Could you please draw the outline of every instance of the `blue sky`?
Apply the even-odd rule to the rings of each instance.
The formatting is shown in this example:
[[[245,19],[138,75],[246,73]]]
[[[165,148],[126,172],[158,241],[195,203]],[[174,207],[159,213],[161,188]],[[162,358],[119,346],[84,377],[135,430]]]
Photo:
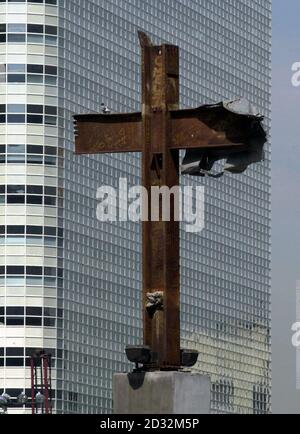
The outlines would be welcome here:
[[[296,320],[296,281],[300,279],[300,155],[300,87],[294,88],[291,83],[292,72],[291,67],[294,62],[300,62],[300,28],[299,24],[300,10],[300,0],[290,0],[286,3],[282,0],[273,0],[273,77],[272,100],[272,208],[273,260],[272,268],[273,288],[273,411],[285,413],[300,413],[300,391],[296,391],[296,353],[291,344],[291,326]]]

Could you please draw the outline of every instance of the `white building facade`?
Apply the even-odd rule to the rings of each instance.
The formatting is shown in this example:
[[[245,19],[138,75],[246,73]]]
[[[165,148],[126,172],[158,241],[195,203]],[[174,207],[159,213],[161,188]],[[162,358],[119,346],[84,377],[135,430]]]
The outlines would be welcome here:
[[[58,64],[58,9],[56,1],[36,2],[0,2],[0,103],[1,107],[0,124],[0,187],[1,191],[0,206],[0,264],[1,273],[0,280],[0,387],[15,399],[24,389],[29,397],[31,385],[29,363],[29,358],[36,349],[48,349],[55,357],[57,346],[57,323],[58,319],[57,294],[62,269],[58,251],[61,245],[62,231],[57,210],[63,205],[59,196],[58,168],[61,155],[58,150],[58,133],[57,118],[58,96],[57,78]],[[55,369],[53,377],[55,389]]]

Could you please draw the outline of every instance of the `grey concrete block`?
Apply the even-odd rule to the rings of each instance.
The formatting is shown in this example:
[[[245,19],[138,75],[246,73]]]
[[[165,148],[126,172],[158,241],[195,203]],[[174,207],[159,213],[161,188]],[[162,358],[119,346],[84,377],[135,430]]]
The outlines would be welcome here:
[[[148,373],[114,374],[113,384],[114,414],[209,414],[211,402],[211,383],[209,377],[197,374],[182,372],[146,372]]]

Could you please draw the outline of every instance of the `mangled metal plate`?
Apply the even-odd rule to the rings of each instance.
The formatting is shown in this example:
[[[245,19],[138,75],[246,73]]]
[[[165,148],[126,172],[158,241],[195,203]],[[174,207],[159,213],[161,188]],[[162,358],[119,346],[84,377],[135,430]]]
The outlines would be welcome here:
[[[209,126],[211,132],[215,132],[220,141],[224,140],[223,146],[218,149],[214,147],[211,152],[208,147],[204,148],[192,149],[188,147],[181,168],[182,174],[196,176],[206,176],[221,177],[225,172],[238,173],[243,173],[247,168],[251,164],[263,161],[264,157],[264,145],[267,140],[267,135],[262,124],[263,118],[254,107],[254,106],[245,99],[239,99],[237,100],[199,107],[198,112],[198,120],[203,122]],[[217,172],[213,172],[213,168],[216,162],[224,159],[224,166],[222,170]],[[232,144],[235,143],[240,146],[225,149],[224,145],[228,142]]]

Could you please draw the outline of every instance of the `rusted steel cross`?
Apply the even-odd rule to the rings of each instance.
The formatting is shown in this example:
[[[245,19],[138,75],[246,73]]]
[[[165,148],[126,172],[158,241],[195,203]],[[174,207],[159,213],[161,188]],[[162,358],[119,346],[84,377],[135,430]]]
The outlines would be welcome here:
[[[149,221],[143,222],[143,300],[144,344],[157,354],[157,360],[151,365],[156,369],[179,369],[181,365],[180,342],[180,318],[179,223],[174,217],[177,204],[171,195],[171,221],[151,221],[151,186],[166,186],[170,188],[179,185],[179,150],[201,150],[208,158],[238,152],[249,151],[251,137],[257,134],[260,120],[247,116],[243,116],[224,109],[222,105],[205,106],[190,110],[179,110],[179,51],[177,46],[169,45],[153,46],[146,33],[138,32],[142,50],[142,112],[127,114],[91,114],[75,116],[76,130],[76,154],[92,154],[130,152],[142,152],[142,184],[149,192]],[[159,308],[154,312],[146,308],[153,293],[161,294],[162,302]]]

